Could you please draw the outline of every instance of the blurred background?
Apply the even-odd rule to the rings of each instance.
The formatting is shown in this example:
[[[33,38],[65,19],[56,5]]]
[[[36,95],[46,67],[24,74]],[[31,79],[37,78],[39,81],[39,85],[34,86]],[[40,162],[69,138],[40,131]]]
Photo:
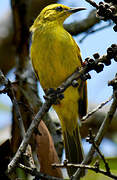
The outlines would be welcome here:
[[[11,4],[10,0],[0,0],[0,69],[2,68],[4,74],[13,82],[15,78],[14,71],[15,73],[14,63],[15,65],[15,49],[13,43],[13,22],[12,15]],[[117,72],[117,64],[112,59],[112,63],[110,66],[106,66],[102,72],[98,74],[95,72],[91,72],[90,74],[92,78],[88,81],[88,112],[94,108],[102,102],[108,99],[112,94],[112,88],[108,86],[108,81],[114,78],[114,77]],[[108,47],[117,42],[117,34],[113,31],[113,27],[111,24],[109,27],[91,34],[89,34],[81,43],[80,41],[86,34],[86,32],[78,35],[74,36],[74,38],[80,47],[83,60],[88,56],[92,57],[93,54],[97,52],[101,55],[105,54]],[[12,103],[7,95],[1,94],[0,97],[0,144],[10,137],[10,130],[12,122]],[[117,117],[116,115],[111,128],[107,135],[102,142],[100,147],[105,156],[108,157],[111,162],[117,163],[116,156],[117,158],[117,127],[116,123]],[[80,21],[87,17],[89,13],[93,8],[84,0],[78,0],[80,1],[74,0],[61,0],[56,2],[72,7],[82,6],[87,8],[87,11],[84,11],[71,16],[64,22],[68,24],[75,21]],[[108,103],[105,107],[100,110],[97,114],[98,117],[96,121],[98,128],[109,108],[111,103]],[[93,30],[97,29],[108,24],[109,23],[103,21],[93,26]],[[29,8],[29,13],[36,14],[39,8],[34,5],[33,9]],[[83,144],[86,154],[91,146],[83,140]],[[39,94],[43,102],[43,92],[38,82]],[[53,117],[53,118],[58,119],[55,113],[51,108],[50,113]],[[34,0],[36,4],[40,0]],[[95,121],[93,125],[95,129],[96,127]],[[94,1],[98,3],[100,1],[96,0]],[[33,22],[34,18],[30,21]],[[114,170],[117,170],[115,167],[114,166]],[[27,17],[27,21],[29,20]],[[91,179],[93,179],[93,175],[92,177]],[[64,155],[63,158],[64,160]]]

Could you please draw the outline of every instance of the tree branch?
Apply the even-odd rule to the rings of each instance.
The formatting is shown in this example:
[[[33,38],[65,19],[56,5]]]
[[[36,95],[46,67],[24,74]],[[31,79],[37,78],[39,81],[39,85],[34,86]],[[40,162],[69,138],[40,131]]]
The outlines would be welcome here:
[[[21,114],[19,106],[15,96],[14,87],[13,88],[14,83],[11,83],[9,80],[8,81],[0,70],[0,77],[2,78],[1,81],[3,81],[6,87],[3,91],[9,96],[14,106],[14,108],[18,122],[19,127],[21,136],[22,138],[23,139],[25,135],[25,130]],[[29,144],[26,149],[26,153],[25,154],[28,158],[28,159],[27,163],[30,164],[31,167],[35,167],[34,162],[32,155],[32,152],[31,147]]]
[[[49,175],[38,172],[35,168],[31,168],[23,165],[24,164],[18,164],[18,168],[19,167],[25,171],[26,172],[30,174],[31,175],[36,177],[36,179],[41,179],[39,178],[46,180],[64,180],[62,178],[52,177],[54,176],[49,176]]]
[[[110,20],[111,20],[116,24],[113,28],[116,33],[117,31],[117,8],[116,4],[117,4],[114,0],[115,3],[112,3],[111,1],[107,3],[103,2],[99,2],[99,5],[97,4],[92,0],[86,0],[87,2],[97,9],[97,16],[101,19],[105,21]]]
[[[107,114],[97,134],[95,138],[95,142],[97,146],[99,146],[103,138],[109,127],[115,113],[117,108],[117,89],[115,91],[114,89],[113,97],[113,101],[111,105],[110,109]],[[94,145],[92,145],[89,152],[85,158],[82,163],[82,165],[91,163],[92,159],[93,156],[95,152],[95,148],[92,146]],[[78,169],[74,175],[73,176],[73,180],[77,180],[78,179],[80,175],[81,169]],[[117,84],[116,81],[114,82]],[[115,86],[117,87],[117,85]]]
[[[69,163],[65,164],[64,163],[62,164],[53,164],[51,165],[55,168],[60,168],[73,167],[73,168],[76,167],[74,168],[86,169],[94,171],[96,173],[100,173],[108,177],[110,177],[116,179],[117,179],[117,176],[111,173],[109,174],[108,175],[107,171],[105,171],[101,169],[100,170],[98,166],[93,166],[81,164],[73,164]],[[73,180],[74,177],[72,177],[71,180]]]
[[[35,126],[36,128],[38,124],[39,124],[45,113],[46,112],[48,111],[51,106],[52,105],[51,100],[47,100],[42,106],[39,111],[36,115],[29,128],[26,133],[26,134],[20,146],[13,159],[9,164],[8,167],[8,173],[11,173],[16,166],[22,154],[23,153],[24,153],[29,141],[31,137],[33,132],[34,132]]]
[[[83,40],[87,38],[89,35],[97,32],[105,29],[111,26],[112,24],[112,22],[110,20],[109,23],[106,25],[100,27],[96,29],[92,29],[91,27],[91,30],[86,31],[84,36],[79,40],[80,43],[84,41]]]
[[[81,120],[82,122],[86,120],[95,113],[109,102],[112,100],[113,96],[112,95],[109,99],[104,102],[103,102],[95,108],[90,112],[85,115],[87,116],[84,116]]]
[[[96,16],[96,10],[92,10],[87,17],[88,18],[83,19],[82,21],[78,21],[77,23],[77,21],[69,24],[64,24],[64,28],[72,35],[76,35],[87,31],[91,28],[98,23],[100,23],[100,19],[97,17]]]
[[[108,176],[111,174],[109,165],[106,160],[104,156],[101,152],[99,148],[95,142],[95,135],[93,135],[92,130],[90,127],[88,137],[87,136],[86,141],[93,145],[94,148],[104,163],[106,170],[106,171],[108,174]],[[97,164],[98,167],[100,165],[96,163],[95,166]]]
[[[92,0],[84,0],[87,2],[97,9],[98,9],[98,5]]]
[[[108,57],[110,61],[110,59],[107,54],[107,55],[100,57],[97,58],[96,54],[94,57],[96,58],[95,62],[93,59],[93,64],[91,59],[90,62],[88,57],[88,59],[79,70],[77,70],[64,82],[55,90],[54,89],[51,93],[49,92],[44,104],[42,106],[39,111],[36,115],[29,128],[16,154],[11,162],[9,163],[8,168],[8,173],[12,172],[15,167],[16,167],[17,163],[19,160],[22,154],[25,150],[27,146],[31,136],[35,128],[38,125],[45,114],[49,109],[54,102],[55,104],[55,102],[57,98],[61,99],[61,93],[62,93],[71,85],[73,81],[79,79],[80,77],[84,78],[83,74],[84,75],[87,74],[89,71],[94,70],[97,72],[100,72],[100,69],[102,72],[102,65],[101,63],[101,68],[99,63],[100,61],[102,62],[104,61],[105,63],[105,59],[108,60]],[[115,54],[116,54],[114,50],[115,50],[116,45],[115,44],[113,48],[112,46],[113,53],[112,59]],[[111,109],[109,114],[107,115],[109,116],[107,119],[110,120],[110,114],[111,113],[113,116],[112,111]],[[99,133],[100,134],[102,133],[101,139],[103,136],[102,130],[101,129]],[[98,142],[100,138],[99,139],[97,134]],[[86,81],[86,76],[85,79]],[[114,99],[115,101],[115,98]],[[105,134],[105,131],[104,132]]]

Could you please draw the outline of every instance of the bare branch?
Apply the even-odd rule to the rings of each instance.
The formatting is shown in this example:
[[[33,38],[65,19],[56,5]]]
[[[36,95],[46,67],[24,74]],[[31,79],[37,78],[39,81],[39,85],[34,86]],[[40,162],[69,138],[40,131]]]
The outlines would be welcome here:
[[[1,70],[0,71],[0,86],[5,85],[7,85],[8,82],[3,74]]]
[[[29,141],[31,137],[33,132],[34,132],[35,126],[36,128],[38,124],[39,124],[45,113],[46,112],[48,111],[51,106],[52,105],[51,100],[47,100],[42,106],[39,111],[36,115],[29,128],[26,133],[26,134],[20,146],[13,159],[9,164],[8,167],[8,173],[11,173],[16,166],[22,154],[23,153],[24,153]]]
[[[97,9],[98,9],[98,5],[92,0],[84,0],[87,2]]]
[[[12,86],[12,84],[9,80],[8,82],[11,88],[11,92],[7,91],[9,92],[7,93],[11,99],[12,103],[13,103],[16,115],[18,122],[19,127],[22,139],[24,138],[25,134],[25,130],[22,118],[18,103],[16,99],[14,90]]]
[[[97,146],[99,146],[103,138],[109,127],[115,113],[117,108],[117,93],[114,89],[113,100],[113,101],[111,105],[110,109],[107,114],[97,134],[95,138],[95,142]],[[83,161],[82,164],[89,164],[92,160],[93,156],[95,152],[95,148],[92,146],[94,145],[92,145],[89,152]],[[73,180],[77,180],[75,179],[79,178],[81,170],[82,169],[78,169],[74,175],[73,176]],[[117,85],[116,86],[117,88]]]
[[[93,145],[93,146],[100,157],[104,163],[105,165],[106,171],[108,174],[109,176],[111,174],[109,165],[106,160],[104,156],[101,152],[99,148],[95,142],[95,135],[93,135],[92,130],[90,127],[88,137],[87,136],[86,141]],[[98,166],[100,165],[96,163]]]
[[[92,10],[87,17],[88,18],[83,19],[82,21],[78,21],[77,23],[77,21],[69,24],[64,24],[64,27],[70,34],[75,35],[82,33],[87,31],[91,28],[96,24],[100,22],[100,20],[97,16],[96,18],[96,10]]]
[[[80,43],[84,41],[83,40],[87,38],[89,35],[97,32],[105,29],[111,26],[112,24],[110,20],[108,24],[103,26],[96,29],[92,29],[91,27],[91,30],[86,31],[84,36],[79,40]]]
[[[117,176],[111,173],[109,174],[108,175],[107,171],[105,171],[101,169],[100,170],[98,166],[93,166],[81,164],[72,164],[68,163],[66,164],[62,163],[64,164],[53,164],[51,165],[55,168],[60,168],[73,167],[74,169],[74,167],[82,169],[86,169],[94,171],[96,173],[100,173],[108,177],[110,177],[116,179],[117,179]],[[72,176],[71,180],[74,178]]]
[[[21,134],[22,139],[23,138],[25,134],[25,131],[22,118],[20,111],[19,106],[16,99],[15,94],[13,87],[13,85],[10,81],[6,79],[2,72],[0,70],[0,79],[1,83],[0,81],[1,84],[6,86],[4,90],[3,91],[4,93],[8,93],[7,94],[10,98],[13,104],[15,109],[16,115],[18,122]]]
[[[32,176],[36,176],[36,178],[41,179],[39,178],[46,180],[64,180],[62,178],[52,177],[54,176],[49,176],[49,175],[38,172],[35,168],[31,168],[23,165],[24,164],[18,164],[18,167],[22,168],[24,171],[32,175]]]
[[[5,91],[10,98],[14,106],[15,111],[18,122],[19,127],[21,136],[22,138],[23,139],[25,135],[25,130],[21,114],[20,110],[19,105],[16,99],[14,90],[13,85],[15,83],[11,83],[9,80],[8,81],[0,70],[0,76],[2,83],[4,83],[6,87],[5,88],[3,91]],[[35,167],[34,165],[34,161],[32,155],[32,153],[30,145],[28,145],[26,149],[26,154],[25,154],[28,158],[28,163],[29,163],[31,167]]]
[[[76,70],[76,72],[74,73],[64,82],[55,90],[53,90],[50,94],[49,92],[45,102],[42,106],[32,122],[18,150],[12,161],[9,163],[8,168],[8,173],[10,173],[14,169],[22,154],[25,150],[27,146],[31,136],[35,128],[38,125],[45,114],[49,109],[53,103],[55,103],[57,98],[59,98],[61,101],[61,93],[62,93],[71,85],[72,85],[73,80],[77,80],[78,79],[87,73],[92,70],[94,70],[98,72],[102,71],[102,65],[101,63],[101,68],[99,63],[100,61],[102,62],[104,61],[105,63],[105,59],[108,60],[108,57],[110,61],[108,54],[101,57],[97,58],[97,55],[95,62],[93,59],[93,63],[88,61],[89,59],[88,57],[88,59],[80,70]],[[114,52],[112,57],[111,58],[115,57],[117,49],[115,44],[113,48],[112,46],[113,53]],[[112,116],[114,113],[110,108],[110,112],[108,113],[107,122],[110,121],[110,113],[112,113],[113,112]],[[100,134],[101,134],[101,137],[102,138],[105,132],[105,131],[100,130],[99,133]],[[98,141],[100,142],[101,141],[98,137],[98,136],[100,137],[100,135],[99,135],[97,135],[97,140]]]
[[[97,9],[97,16],[101,19],[105,21],[110,20],[111,20],[116,24],[113,28],[116,33],[117,31],[117,16],[116,12],[117,14],[117,9],[116,2],[114,1],[115,3],[111,3],[111,1],[107,3],[103,2],[99,2],[99,5],[97,4],[92,0],[86,0],[87,2]]]
[[[112,100],[113,96],[112,95],[109,99],[104,102],[103,102],[90,112],[85,115],[87,116],[84,116],[81,120],[82,122],[86,120],[96,112],[104,106],[109,102]]]

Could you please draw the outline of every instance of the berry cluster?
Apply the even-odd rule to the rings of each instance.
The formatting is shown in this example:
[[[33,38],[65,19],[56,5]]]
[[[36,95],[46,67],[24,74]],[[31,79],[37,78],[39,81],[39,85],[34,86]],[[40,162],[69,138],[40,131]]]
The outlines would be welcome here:
[[[111,3],[110,2],[111,0],[105,0],[105,2],[109,1],[107,2],[109,3],[99,2],[99,4],[97,10],[97,15],[101,17],[102,17],[103,20],[106,21],[110,19],[116,24],[113,28],[116,33],[117,31],[117,22],[116,7]],[[117,0],[114,0],[114,3],[117,3]]]
[[[97,62],[93,59],[88,57],[88,58],[85,59],[86,63],[87,61],[88,71],[93,70],[94,70],[98,73],[102,71],[104,67],[103,63],[101,62],[95,63]]]
[[[117,63],[117,45],[116,44],[112,44],[111,47],[110,46],[107,50],[107,59],[109,59],[109,60],[113,58]],[[110,64],[109,63],[109,65],[110,65]]]
[[[93,54],[94,59],[90,58],[91,57],[86,58],[84,63],[83,64],[84,66],[87,65],[87,74],[90,70],[94,70],[98,73],[102,71],[104,67],[104,65],[109,66],[111,63],[111,59],[114,59],[117,63],[117,44],[112,44],[111,47],[110,46],[107,50],[107,54],[102,56],[101,56],[97,53]]]
[[[103,0],[107,3],[110,3],[117,4],[117,0]]]

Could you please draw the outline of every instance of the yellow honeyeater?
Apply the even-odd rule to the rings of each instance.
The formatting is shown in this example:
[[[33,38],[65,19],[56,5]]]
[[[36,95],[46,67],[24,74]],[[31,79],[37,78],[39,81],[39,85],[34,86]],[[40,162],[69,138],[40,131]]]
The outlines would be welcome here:
[[[70,8],[66,6],[59,4],[53,4],[44,8],[34,22],[34,23],[29,30],[33,32],[31,50],[31,58],[33,67],[36,74],[39,80],[41,85],[45,92],[50,88],[54,88],[55,89],[71,75],[76,69],[82,65],[82,60],[79,48],[74,40],[70,34],[64,29],[63,24],[64,20],[72,14],[81,10],[83,10],[86,8]],[[64,93],[64,99],[61,100],[59,104],[53,105],[53,107],[57,114],[60,120],[61,125],[63,134],[66,157],[70,163],[81,163],[83,159],[83,151],[81,143],[81,138],[79,132],[78,118],[80,118],[86,114],[87,108],[87,87],[86,83],[81,80],[78,80],[78,86],[77,88],[70,86]],[[72,168],[68,168],[68,173],[70,176],[74,173],[76,169]]]

